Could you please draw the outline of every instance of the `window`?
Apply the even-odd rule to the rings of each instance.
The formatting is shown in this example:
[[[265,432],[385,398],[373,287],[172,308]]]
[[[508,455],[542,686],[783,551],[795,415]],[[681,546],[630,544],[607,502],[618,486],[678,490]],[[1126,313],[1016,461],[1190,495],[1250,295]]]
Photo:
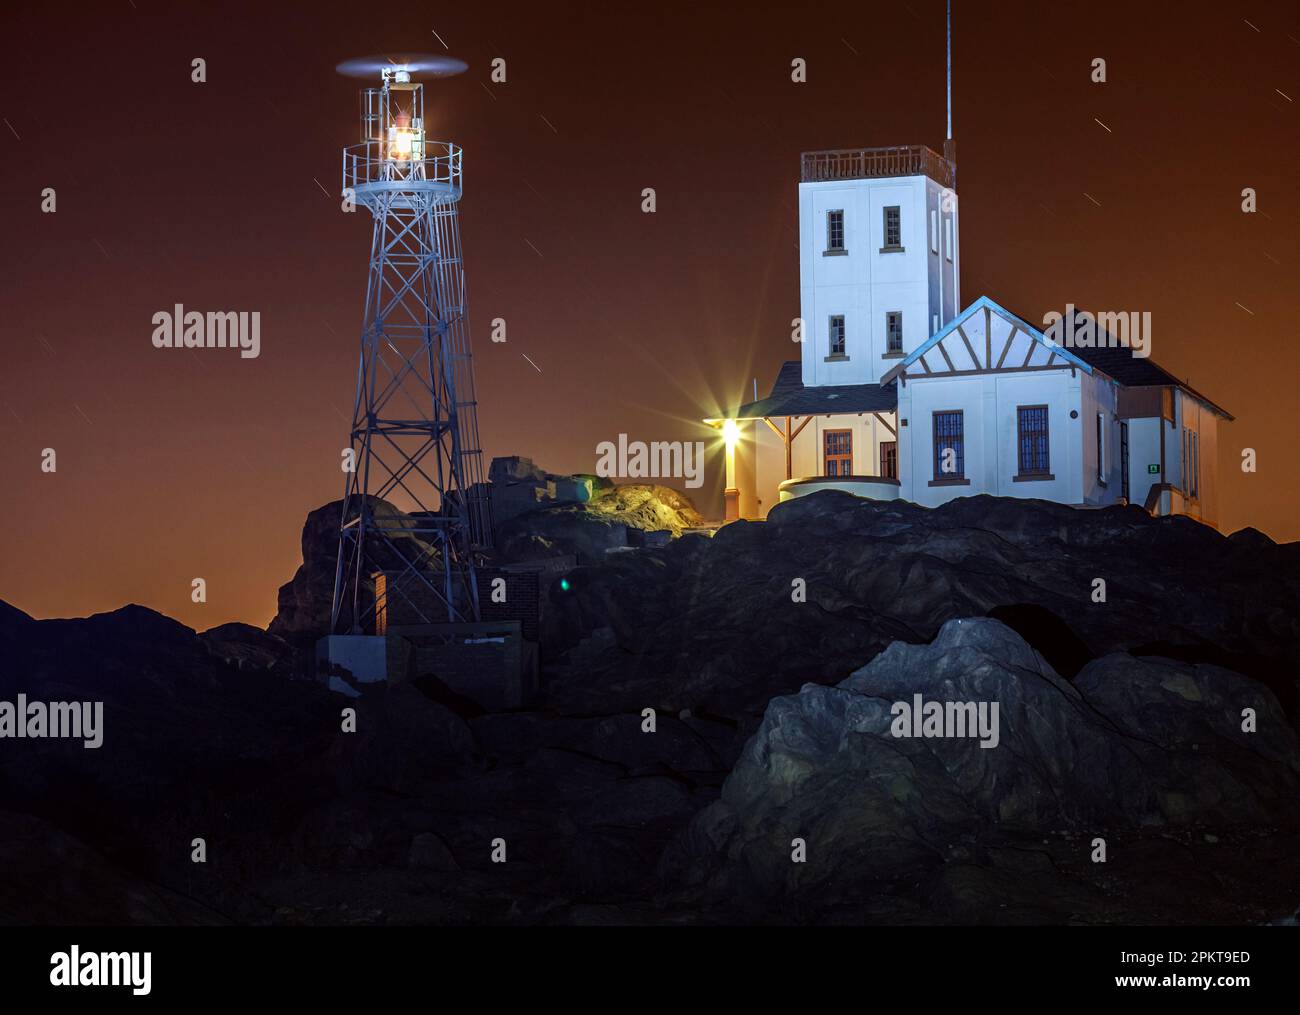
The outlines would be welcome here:
[[[897,441],[881,441],[880,446],[880,470],[879,475],[884,478],[898,479],[897,458]]]
[[[901,243],[901,212],[899,206],[888,206],[883,209],[884,221],[884,242],[883,251],[899,251],[903,250]]]
[[[950,215],[946,221],[946,240],[947,244],[946,253],[946,258],[950,263],[953,259],[954,247],[954,220]]]
[[[827,212],[827,239],[826,248],[827,252],[841,252],[845,250],[844,239],[844,210],[832,210]]]
[[[845,319],[843,315],[832,315],[829,320],[829,333],[830,355],[834,357],[845,357]]]
[[[1105,430],[1105,412],[1097,412],[1096,418],[1097,462],[1097,481],[1105,486],[1106,480]]]
[[[939,241],[938,214],[937,210],[932,209],[930,212],[930,219],[929,234],[931,253],[939,254]]]
[[[1120,421],[1121,493],[1126,503],[1130,498],[1129,459],[1129,446],[1128,425],[1127,421]]]
[[[829,477],[852,475],[852,430],[826,430],[824,434],[824,474]]]
[[[886,328],[887,352],[901,352],[903,348],[902,323],[902,312],[895,311],[886,313]]]
[[[1189,495],[1193,498],[1199,497],[1199,433],[1188,431],[1189,458],[1188,481],[1187,486]]]
[[[934,480],[956,480],[964,478],[964,457],[963,412],[958,410],[935,412],[933,416],[934,453]]]
[[[1021,406],[1017,408],[1018,434],[1018,474],[1022,476],[1040,475],[1045,476],[1050,473],[1050,463],[1048,421],[1048,407],[1044,405],[1034,406]]]

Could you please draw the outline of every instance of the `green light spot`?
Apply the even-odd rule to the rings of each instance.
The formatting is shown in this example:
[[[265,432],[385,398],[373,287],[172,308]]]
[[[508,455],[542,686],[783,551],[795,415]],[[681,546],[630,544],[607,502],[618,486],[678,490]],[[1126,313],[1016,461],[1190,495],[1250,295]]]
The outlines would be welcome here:
[[[560,587],[562,591],[568,591],[571,587],[569,582],[567,578],[562,578],[560,581]]]

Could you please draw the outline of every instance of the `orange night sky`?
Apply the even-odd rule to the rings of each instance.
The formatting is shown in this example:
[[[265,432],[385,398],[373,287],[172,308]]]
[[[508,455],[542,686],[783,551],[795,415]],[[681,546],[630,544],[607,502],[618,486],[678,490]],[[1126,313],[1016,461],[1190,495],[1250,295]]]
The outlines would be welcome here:
[[[139,602],[201,629],[235,619],[264,626],[300,559],[299,532],[308,511],[342,494],[339,451],[347,442],[369,241],[369,218],[339,210],[339,149],[355,140],[358,83],[333,74],[340,59],[391,49],[449,51],[471,65],[466,75],[427,86],[430,134],[464,145],[466,183],[462,218],[483,439],[488,455],[526,454],[554,472],[592,471],[599,441],[709,439],[698,419],[770,385],[780,361],[797,356],[788,325],[799,314],[795,199],[801,150],[942,142],[944,126],[944,4],[828,4],[797,24],[788,5],[563,6],[386,4],[383,34],[357,30],[354,5],[319,3],[286,12],[251,3],[166,5],[138,0],[78,11],[49,5],[3,14],[0,342],[0,457],[9,511],[0,564],[0,598],[38,617],[77,616]],[[1298,538],[1295,428],[1300,197],[1295,186],[1300,99],[1300,9],[1264,3],[1241,15],[1230,5],[971,3],[954,3],[955,122],[962,215],[962,304],[986,294],[1031,321],[1070,302],[1084,309],[1151,311],[1154,359],[1236,415],[1219,430],[1223,531],[1254,525],[1280,541]],[[261,355],[153,348],[151,315],[178,303],[194,309],[261,311]],[[701,508],[720,513],[719,456],[713,457]],[[191,578],[207,579],[208,603],[190,602]],[[790,82],[792,58],[808,60],[808,83]],[[1258,450],[1258,473],[1241,474],[1243,447]],[[494,317],[508,321],[506,343],[486,340]],[[507,83],[489,82],[492,58],[507,60]],[[656,188],[658,212],[641,213],[642,188]],[[190,82],[192,58],[207,60],[207,83]],[[1258,191],[1259,212],[1242,214],[1244,187]],[[44,187],[57,189],[57,213],[40,212]],[[1107,83],[1090,81],[1093,58],[1107,59]],[[45,447],[57,449],[58,473],[40,471]]]

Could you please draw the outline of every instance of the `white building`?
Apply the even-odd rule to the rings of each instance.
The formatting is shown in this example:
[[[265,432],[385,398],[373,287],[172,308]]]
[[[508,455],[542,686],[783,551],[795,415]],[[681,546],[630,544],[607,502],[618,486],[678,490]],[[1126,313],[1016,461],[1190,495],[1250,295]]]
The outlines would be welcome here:
[[[784,363],[769,395],[709,422],[726,433],[726,518],[762,518],[780,501],[830,487],[877,499],[905,498],[930,507],[959,496],[986,493],[1092,506],[1129,502],[1158,514],[1184,513],[1211,524],[1217,523],[1217,424],[1231,415],[1141,355],[1138,335],[1112,333],[1088,315],[1068,316],[1051,336],[984,296],[959,310],[959,232],[954,163],[926,147],[912,147],[805,153],[799,190],[802,359]]]

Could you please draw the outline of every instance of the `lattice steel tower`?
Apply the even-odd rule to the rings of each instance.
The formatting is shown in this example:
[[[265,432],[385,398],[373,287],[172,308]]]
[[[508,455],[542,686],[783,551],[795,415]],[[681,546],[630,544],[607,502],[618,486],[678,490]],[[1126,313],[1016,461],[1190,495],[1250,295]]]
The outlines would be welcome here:
[[[422,85],[413,77],[443,77],[464,71],[466,64],[446,57],[404,55],[346,61],[338,72],[379,81],[361,92],[361,142],[343,151],[343,192],[373,214],[373,232],[351,441],[354,468],[346,477],[331,625],[334,633],[382,633],[390,609],[400,601],[406,622],[435,623],[480,620],[476,571],[492,535],[478,434],[458,211],[462,187],[462,151],[457,145],[426,139]]]

